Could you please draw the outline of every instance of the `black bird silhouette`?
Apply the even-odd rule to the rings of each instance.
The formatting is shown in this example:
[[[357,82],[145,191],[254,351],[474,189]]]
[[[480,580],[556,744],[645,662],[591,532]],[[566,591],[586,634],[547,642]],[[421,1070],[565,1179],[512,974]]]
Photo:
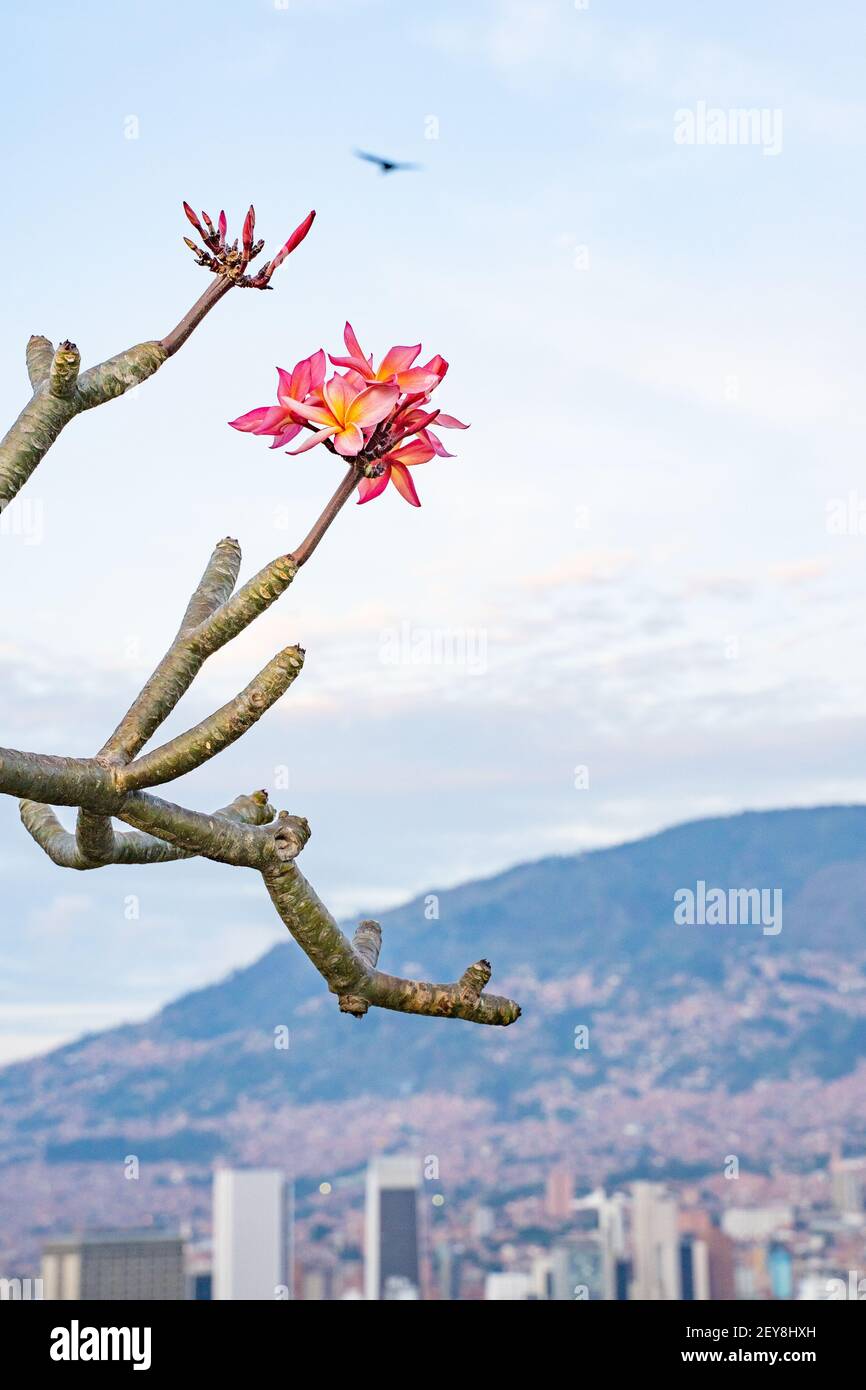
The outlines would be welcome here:
[[[354,153],[357,158],[377,165],[383,175],[397,171],[419,169],[423,167],[416,163],[392,160],[364,151],[356,149]]]

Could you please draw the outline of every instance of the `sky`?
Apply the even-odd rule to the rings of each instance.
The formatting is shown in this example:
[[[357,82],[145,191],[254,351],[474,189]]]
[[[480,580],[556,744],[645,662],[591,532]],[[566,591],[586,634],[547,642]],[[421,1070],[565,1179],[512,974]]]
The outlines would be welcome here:
[[[182,198],[238,225],[251,199],[271,252],[313,206],[315,229],[274,278],[274,293],[233,290],[170,363],[134,393],[73,421],[0,523],[0,740],[6,746],[85,756],[99,748],[164,650],[216,539],[238,536],[247,576],[300,541],[340,476],[323,449],[292,459],[226,427],[228,419],[273,399],[276,372],[321,347],[338,354],[347,317],[370,352],[419,341],[451,362],[439,403],[473,427],[447,438],[457,455],[416,471],[422,509],[409,509],[393,490],[361,509],[348,506],[294,586],[269,613],[209,663],[163,732],[178,733],[239,691],[277,650],[297,640],[308,653],[301,679],[244,740],[174,787],[172,797],[206,810],[260,786],[314,827],[301,867],[335,913],[345,918],[543,855],[582,852],[687,819],[754,808],[860,801],[866,796],[864,589],[866,554],[862,324],[866,16],[839,0],[714,6],[537,0],[408,5],[389,0],[212,0],[211,4],[47,2],[6,6],[0,150],[8,259],[0,353],[0,407],[10,423],[27,398],[23,348],[31,332],[78,343],[85,366],[171,329],[207,282],[183,244]],[[148,1011],[255,958],[284,933],[255,876],[205,863],[66,874],[42,858],[5,800],[0,807],[0,1062]],[[423,165],[385,178],[351,155],[356,146]]]

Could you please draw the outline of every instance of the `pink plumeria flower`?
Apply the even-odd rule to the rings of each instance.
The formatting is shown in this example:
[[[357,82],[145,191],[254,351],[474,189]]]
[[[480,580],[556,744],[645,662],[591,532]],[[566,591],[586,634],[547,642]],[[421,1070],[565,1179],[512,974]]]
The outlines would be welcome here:
[[[336,375],[324,384],[321,404],[310,404],[294,399],[288,399],[286,403],[292,411],[306,421],[319,427],[306,441],[290,452],[294,454],[303,452],[330,438],[337,452],[345,457],[353,457],[362,451],[365,443],[365,430],[370,432],[390,414],[400,395],[399,387],[395,385],[375,384],[359,390],[355,383],[344,376]]]
[[[363,478],[358,487],[358,503],[363,504],[381,495],[390,481],[406,501],[417,508],[421,505],[408,469],[413,466],[429,461],[435,455],[432,447],[422,440],[416,439],[385,454],[378,462],[377,466],[382,468],[381,475],[371,478]]]
[[[396,382],[401,391],[425,393],[435,388],[441,380],[431,362],[425,367],[416,368],[412,366],[421,351],[421,344],[410,346],[394,346],[386,353],[378,369],[372,367],[372,356],[367,356],[361,348],[351,324],[347,321],[344,332],[344,341],[348,355],[343,357],[329,356],[333,366],[347,367],[358,373],[369,383],[383,383]]]
[[[279,403],[275,406],[256,408],[228,423],[235,429],[259,435],[273,435],[274,439],[271,448],[283,447],[297,436],[304,427],[304,417],[294,412],[288,403],[294,400],[304,401],[310,396],[321,400],[326,364],[324,350],[298,362],[291,373],[277,367],[279,381],[277,394]]]
[[[440,457],[454,457],[444,446],[439,438],[428,425],[435,422],[437,428],[442,427],[452,429],[466,429],[470,426],[460,421],[455,417],[438,411],[427,412],[419,406],[410,406],[405,413],[399,412],[396,421],[403,436],[416,433],[431,446],[434,453]],[[423,401],[428,401],[430,396],[424,396]]]

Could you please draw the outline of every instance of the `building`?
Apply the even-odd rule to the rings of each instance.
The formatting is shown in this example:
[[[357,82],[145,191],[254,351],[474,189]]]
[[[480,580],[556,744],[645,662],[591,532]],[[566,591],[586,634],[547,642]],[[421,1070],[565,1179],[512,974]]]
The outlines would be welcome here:
[[[183,1301],[186,1296],[183,1240],[179,1235],[155,1230],[136,1230],[95,1232],[57,1239],[44,1246],[42,1261],[43,1296],[47,1300],[142,1301]]]
[[[439,1299],[445,1301],[460,1301],[462,1267],[464,1252],[462,1247],[453,1245],[445,1241],[440,1241],[433,1250],[433,1263],[435,1283]]]
[[[607,1298],[611,1284],[611,1277],[605,1266],[605,1251],[602,1241],[597,1235],[588,1234],[581,1237],[574,1237],[553,1247],[550,1253],[548,1282],[546,1297],[554,1301],[599,1300]]]
[[[710,1264],[709,1249],[705,1241],[695,1236],[688,1235],[681,1240],[679,1249],[680,1261],[680,1281],[681,1297],[683,1301],[710,1300]]]
[[[793,1298],[794,1289],[793,1268],[793,1261],[790,1251],[782,1245],[772,1245],[769,1250],[767,1256],[767,1265],[770,1281],[770,1287],[772,1298],[779,1300],[789,1300]]]
[[[498,1271],[487,1274],[485,1282],[485,1301],[526,1301],[535,1297],[533,1275],[523,1272]]]
[[[379,1156],[370,1162],[367,1170],[365,1224],[365,1296],[367,1300],[402,1299],[413,1296],[407,1290],[412,1289],[416,1298],[420,1296],[418,1220],[418,1191],[420,1184],[420,1163],[416,1157],[402,1156]]]
[[[545,1205],[546,1213],[550,1219],[560,1222],[565,1222],[571,1214],[574,1197],[574,1177],[570,1166],[559,1165],[552,1168],[547,1176]]]
[[[623,1193],[615,1193],[608,1196],[603,1188],[598,1188],[573,1202],[575,1222],[582,1230],[596,1230],[601,1246],[603,1279],[602,1291],[597,1295],[592,1292],[591,1297],[600,1297],[607,1300],[615,1300],[620,1296],[617,1291],[617,1266],[626,1254],[625,1223],[627,1200]],[[594,1213],[594,1220],[588,1225],[585,1219]]]
[[[293,1190],[281,1171],[270,1169],[222,1169],[215,1170],[213,1185],[213,1299],[218,1301],[269,1300],[291,1297]]]
[[[862,1215],[864,1208],[864,1194],[866,1194],[866,1157],[842,1158],[837,1156],[832,1159],[830,1165],[830,1173],[833,1205],[838,1213]]]
[[[709,1268],[709,1298],[713,1301],[736,1299],[734,1245],[733,1240],[715,1224],[709,1213],[703,1210],[691,1210],[681,1214],[679,1225],[681,1233],[698,1238],[706,1248]]]
[[[786,1204],[758,1207],[728,1207],[722,1215],[722,1230],[735,1241],[766,1241],[778,1231],[789,1229],[794,1225],[794,1212],[791,1206]]]
[[[681,1294],[680,1283],[680,1264],[677,1202],[659,1184],[643,1181],[632,1184],[632,1244],[634,1276],[631,1297],[636,1300],[661,1301],[679,1300]]]

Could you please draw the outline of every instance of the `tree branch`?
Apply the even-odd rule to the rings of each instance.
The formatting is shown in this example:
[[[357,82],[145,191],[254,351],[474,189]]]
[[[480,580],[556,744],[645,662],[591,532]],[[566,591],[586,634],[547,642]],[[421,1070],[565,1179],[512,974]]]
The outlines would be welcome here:
[[[358,470],[351,464],[340,484],[314,525],[301,543],[292,553],[291,557],[294,561],[296,568],[300,568],[310,557],[338,513],[355,490],[360,480]]]
[[[50,340],[40,335],[34,335],[29,339],[26,349],[26,361],[29,378],[34,391],[48,377],[54,357],[54,348]]]
[[[142,757],[137,756],[189,688],[205,661],[240,633],[283,594],[358,485],[363,470],[353,461],[319,518],[295,551],[278,557],[236,591],[241,555],[237,542],[228,537],[217,545],[191,598],[171,646],[97,757],[81,760],[0,748],[0,792],[19,797],[21,821],[35,842],[58,866],[82,871],[111,864],[145,865],[198,856],[260,872],[278,915],[339,1000],[340,1010],[361,1018],[370,1007],[505,1026],[520,1017],[515,1001],[484,993],[492,970],[484,959],[468,967],[457,983],[441,984],[403,979],[377,969],[383,936],[377,922],[363,921],[350,942],[294,863],[311,834],[307,820],[271,808],[263,791],[207,815],[153,796],[143,789],[170,781],[198,767],[244,734],[285,692],[301,670],[304,653],[295,645],[279,653],[238,696],[190,729]],[[67,340],[55,350],[47,338],[31,337],[25,355],[33,396],[0,444],[0,511],[18,493],[66,424],[76,415],[116,397],[150,377],[184,342],[235,282],[265,289],[271,272],[309,230],[312,213],[258,278],[236,275],[220,274],[165,339],[142,343],[80,374],[79,350]],[[52,808],[55,804],[79,809],[75,834],[66,830]],[[219,235],[203,234],[215,257],[224,250],[224,220],[221,214]],[[132,827],[131,831],[115,831],[113,817]],[[244,235],[252,241],[252,208]]]
[[[238,696],[194,727],[129,765],[122,774],[122,787],[136,790],[170,782],[200,766],[242,736],[285,693],[302,669],[304,652],[295,646],[286,649],[275,657]]]
[[[134,758],[172,711],[191,684],[207,659],[241,632],[282,594],[294,578],[297,568],[290,556],[282,556],[273,561],[238,591],[215,608],[197,626],[190,628],[187,621],[191,607],[201,602],[202,587],[209,588],[208,570],[191,602],[177,637],[98,756],[122,766]]]
[[[167,357],[174,355],[187,340],[198,325],[207,314],[232,287],[232,281],[224,276],[219,276],[214,280],[173,330],[162,339],[161,344]]]
[[[376,967],[382,935],[377,923],[363,922],[351,943],[293,862],[275,857],[275,861],[263,873],[266,887],[281,919],[338,998],[340,1009],[359,1018],[372,1006],[408,1013],[457,1018],[480,1024],[507,1026],[520,1017],[520,1009],[514,1000],[483,993],[492,972],[485,960],[469,967],[455,984],[438,984],[404,979],[381,972]]]
[[[150,834],[141,831],[115,832],[109,820],[110,850],[107,857],[89,858],[82,848],[77,834],[66,831],[51,808],[31,801],[21,801],[19,809],[22,822],[32,837],[54,863],[61,867],[82,870],[96,869],[109,864],[138,865],[169,862],[195,856],[196,851],[182,849]],[[262,825],[269,823],[275,814],[264,793],[255,793],[251,796],[240,796],[228,806],[214,813],[214,818],[235,819],[239,824]]]
[[[78,376],[78,351],[71,342],[62,344],[55,355],[48,338],[32,336],[25,351],[33,395],[0,443],[0,512],[4,509],[26,483],[62,430],[77,414],[116,398],[154,374],[163,363],[179,349],[206,315],[232,287],[232,281],[220,274],[174,329],[163,340],[141,343]]]

